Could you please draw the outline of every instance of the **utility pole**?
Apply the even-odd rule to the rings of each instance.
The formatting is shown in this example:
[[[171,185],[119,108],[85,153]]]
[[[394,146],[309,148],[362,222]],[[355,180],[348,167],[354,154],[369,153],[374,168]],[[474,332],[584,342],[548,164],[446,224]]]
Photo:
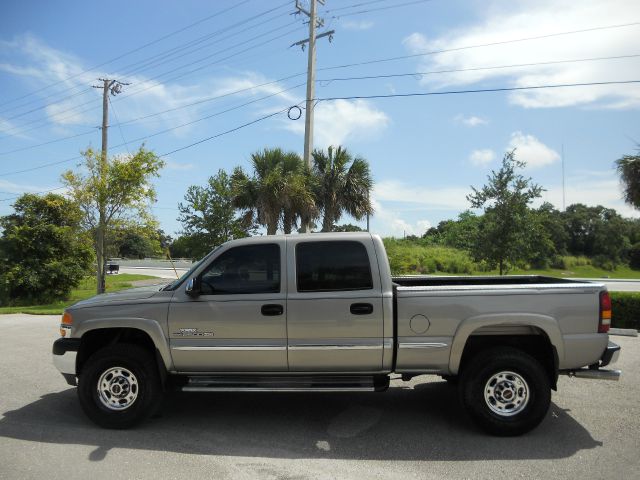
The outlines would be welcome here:
[[[99,165],[100,183],[104,182],[107,173],[108,165],[108,129],[109,117],[108,112],[109,98],[109,94],[114,96],[122,92],[122,87],[130,84],[111,79],[105,79],[99,78],[103,85],[94,85],[93,88],[101,88],[103,96],[102,134],[102,140],[100,161]],[[98,206],[99,216],[95,234],[96,258],[96,262],[97,266],[96,273],[97,286],[96,290],[98,294],[105,292],[105,276],[107,259],[105,253],[106,221],[106,211],[105,207],[98,198]]]
[[[329,41],[333,39],[334,30],[326,31],[316,36],[316,28],[324,26],[324,19],[317,17],[317,3],[324,5],[326,0],[309,0],[310,5],[308,11],[301,5],[299,0],[296,0],[295,5],[296,10],[295,15],[302,13],[309,18],[309,38],[294,43],[292,46],[300,46],[304,50],[307,43],[309,44],[308,51],[307,82],[306,88],[305,119],[304,160],[310,171],[312,163],[311,159],[313,148],[313,129],[315,90],[315,86],[316,40],[323,37],[329,37]],[[306,233],[310,232],[309,221],[304,221],[303,229]]]

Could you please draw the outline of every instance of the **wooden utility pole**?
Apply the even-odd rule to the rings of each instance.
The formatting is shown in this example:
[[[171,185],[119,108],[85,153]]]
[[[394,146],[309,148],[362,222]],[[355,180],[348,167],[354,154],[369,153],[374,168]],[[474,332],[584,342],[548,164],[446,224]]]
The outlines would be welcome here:
[[[109,94],[114,96],[122,92],[122,86],[130,84],[111,79],[98,79],[104,84],[92,86],[95,88],[101,88],[103,96],[102,135],[102,140],[99,170],[100,174],[100,189],[105,188],[103,184],[107,176],[108,164],[108,129],[109,117],[108,112],[109,98]],[[105,283],[106,265],[107,261],[105,249],[106,225],[106,218],[105,205],[101,202],[100,195],[98,195],[98,212],[99,216],[95,234],[96,260],[96,275],[97,285],[96,290],[98,294],[105,293]]]
[[[315,98],[316,40],[323,37],[329,37],[330,42],[335,31],[330,30],[316,36],[316,28],[324,26],[324,19],[317,17],[317,2],[324,6],[324,0],[309,0],[310,6],[309,10],[304,9],[298,0],[296,0],[295,5],[296,10],[295,14],[305,14],[309,19],[309,38],[296,42],[292,46],[300,45],[303,50],[308,42],[308,51],[307,79],[306,90],[305,115],[304,160],[310,171],[312,165],[314,104]],[[309,222],[305,220],[303,228],[306,233],[310,232]]]

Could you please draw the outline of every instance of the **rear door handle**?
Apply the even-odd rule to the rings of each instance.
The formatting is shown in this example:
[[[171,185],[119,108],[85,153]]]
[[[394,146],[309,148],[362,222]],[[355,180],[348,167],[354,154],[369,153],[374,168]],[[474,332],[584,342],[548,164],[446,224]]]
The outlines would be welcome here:
[[[284,311],[284,309],[282,305],[278,304],[266,304],[261,307],[261,311],[262,315],[267,316],[275,316],[282,315]]]
[[[372,313],[373,311],[373,305],[369,303],[353,303],[355,304],[351,304],[350,309],[351,314],[358,315],[367,315]]]

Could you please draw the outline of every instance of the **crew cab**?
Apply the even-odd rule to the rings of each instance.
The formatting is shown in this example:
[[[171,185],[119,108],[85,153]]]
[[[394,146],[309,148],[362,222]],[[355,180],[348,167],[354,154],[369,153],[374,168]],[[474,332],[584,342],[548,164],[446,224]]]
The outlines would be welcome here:
[[[497,435],[519,435],[532,429],[544,419],[559,375],[617,380],[621,372],[602,368],[616,361],[620,348],[608,340],[612,304],[603,284],[535,276],[471,277],[415,276],[392,277],[382,239],[369,233],[325,233],[244,238],[228,242],[214,250],[177,280],[161,288],[146,287],[95,296],[67,308],[61,321],[61,337],[53,345],[53,362],[70,385],[77,385],[80,405],[91,420],[106,428],[128,428],[159,409],[163,391],[174,389],[195,392],[238,391],[386,391],[392,373],[400,374],[403,381],[422,374],[438,375],[459,386],[461,401],[470,415],[484,430]]]

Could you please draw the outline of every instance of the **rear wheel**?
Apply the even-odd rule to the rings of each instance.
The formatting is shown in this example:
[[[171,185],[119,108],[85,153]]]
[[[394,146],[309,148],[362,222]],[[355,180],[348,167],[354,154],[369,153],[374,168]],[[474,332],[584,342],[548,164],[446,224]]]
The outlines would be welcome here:
[[[502,347],[481,352],[469,362],[463,371],[460,380],[460,390],[462,402],[472,418],[482,428],[492,434],[502,436],[511,436],[520,435],[534,429],[544,418],[549,408],[551,396],[550,383],[544,368],[536,359],[521,351],[513,348]]]
[[[131,427],[157,411],[161,401],[161,391],[159,377],[155,359],[151,353],[136,345],[120,344],[99,350],[88,359],[79,375],[78,394],[81,406],[86,415],[97,424],[105,428],[123,429]]]

